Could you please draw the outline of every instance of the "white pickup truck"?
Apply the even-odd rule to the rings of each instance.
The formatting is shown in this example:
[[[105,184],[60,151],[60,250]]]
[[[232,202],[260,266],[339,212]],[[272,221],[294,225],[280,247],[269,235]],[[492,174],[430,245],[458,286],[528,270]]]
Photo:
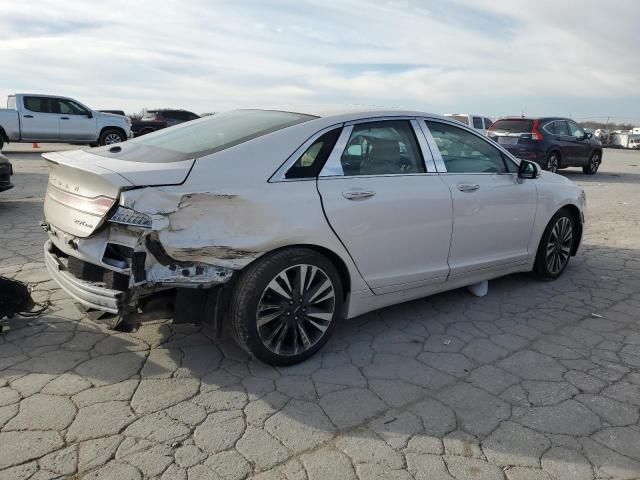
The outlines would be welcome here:
[[[94,146],[111,144],[125,141],[131,137],[131,121],[128,117],[100,112],[92,109],[71,98],[56,96],[29,94],[16,94],[8,96],[7,109],[0,109],[0,150],[5,142],[59,142],[79,144],[88,144]]]

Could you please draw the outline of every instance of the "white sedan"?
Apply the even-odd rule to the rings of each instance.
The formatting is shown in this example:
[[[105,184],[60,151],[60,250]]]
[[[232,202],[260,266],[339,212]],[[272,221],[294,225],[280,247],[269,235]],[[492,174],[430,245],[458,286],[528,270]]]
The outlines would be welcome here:
[[[293,364],[310,356],[324,345],[338,321],[386,306],[514,273],[533,271],[544,280],[559,277],[580,245],[584,222],[585,192],[562,176],[540,171],[534,163],[518,160],[495,143],[457,122],[423,112],[388,110],[313,112],[257,110],[234,110],[114,145],[89,150],[44,154],[51,172],[44,206],[48,239],[45,246],[45,261],[52,278],[82,306],[113,326],[165,314],[169,307],[175,321],[213,322],[218,330],[226,325],[239,345],[263,361],[275,365]]]

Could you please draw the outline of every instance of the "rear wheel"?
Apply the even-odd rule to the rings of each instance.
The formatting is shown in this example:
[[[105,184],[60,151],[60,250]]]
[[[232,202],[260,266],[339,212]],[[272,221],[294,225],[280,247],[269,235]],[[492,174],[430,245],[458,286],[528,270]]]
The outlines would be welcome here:
[[[560,166],[560,160],[559,156],[557,152],[552,152],[547,156],[547,161],[544,169],[553,173],[557,173],[558,170]]]
[[[570,212],[565,208],[556,213],[547,226],[544,232],[538,249],[534,266],[535,273],[542,279],[555,279],[559,277],[567,266],[569,262],[573,245],[575,230],[574,219]]]
[[[232,293],[229,322],[231,334],[240,346],[262,361],[271,365],[291,365],[302,361],[317,352],[328,340],[341,310],[343,299],[341,280],[336,269],[328,259],[313,250],[302,248],[290,248],[268,255],[258,260],[242,273]]]
[[[587,164],[582,167],[584,173],[590,175],[594,175],[598,170],[599,166],[601,162],[601,153],[596,151],[597,152],[593,152]]]
[[[108,129],[103,131],[100,137],[99,142],[101,146],[108,145],[123,142],[126,140],[124,134],[117,130],[113,129]]]

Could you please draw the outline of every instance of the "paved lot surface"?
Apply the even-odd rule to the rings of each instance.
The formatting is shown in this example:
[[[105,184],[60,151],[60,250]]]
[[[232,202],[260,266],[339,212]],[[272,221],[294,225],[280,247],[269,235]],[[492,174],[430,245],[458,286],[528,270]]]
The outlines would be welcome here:
[[[46,173],[42,160],[32,153],[7,153],[14,163],[16,189],[0,195],[0,273],[35,284],[35,298],[54,302],[50,312],[34,320],[15,319],[0,337],[0,479],[128,479],[151,478],[174,479],[501,479],[518,480],[640,478],[640,152],[606,151],[602,172],[589,178],[576,171],[563,173],[587,189],[590,221],[582,249],[560,281],[541,283],[524,274],[491,282],[488,297],[475,298],[460,290],[387,309],[343,323],[322,353],[295,368],[275,369],[251,360],[228,340],[215,341],[202,331],[157,324],[145,326],[133,335],[108,332],[81,317],[63,293],[49,280],[40,256],[44,235],[39,226]]]

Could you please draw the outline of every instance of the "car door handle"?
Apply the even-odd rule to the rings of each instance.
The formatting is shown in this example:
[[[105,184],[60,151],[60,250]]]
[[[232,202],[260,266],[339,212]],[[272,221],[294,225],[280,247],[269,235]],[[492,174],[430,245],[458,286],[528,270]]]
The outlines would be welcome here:
[[[69,117],[60,117],[60,120],[69,120]]]
[[[33,115],[24,115],[24,118],[33,118]]]
[[[480,184],[460,184],[456,186],[460,191],[465,192],[469,192],[477,190],[480,188]]]
[[[351,191],[346,191],[342,193],[343,197],[349,200],[355,200],[367,198],[371,197],[375,195],[375,191],[355,190],[349,190]]]

